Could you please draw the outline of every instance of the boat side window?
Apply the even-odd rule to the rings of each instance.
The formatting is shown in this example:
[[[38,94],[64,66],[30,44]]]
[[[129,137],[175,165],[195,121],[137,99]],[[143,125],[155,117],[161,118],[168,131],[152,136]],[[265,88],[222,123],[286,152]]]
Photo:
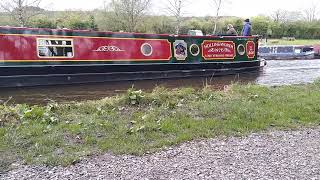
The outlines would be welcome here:
[[[295,48],[294,52],[298,54],[302,53],[301,52],[301,49],[299,48]]]
[[[277,53],[292,53],[293,52],[293,48],[289,46],[285,46],[283,47],[279,47],[278,46]]]
[[[304,49],[303,47],[303,52],[312,52],[314,49],[311,47],[305,47]]]
[[[259,49],[260,53],[269,53],[270,51],[271,50],[267,47],[262,47]]]
[[[38,38],[37,41],[38,56],[41,58],[72,58],[74,57],[74,53],[73,40],[71,39],[52,39]]]

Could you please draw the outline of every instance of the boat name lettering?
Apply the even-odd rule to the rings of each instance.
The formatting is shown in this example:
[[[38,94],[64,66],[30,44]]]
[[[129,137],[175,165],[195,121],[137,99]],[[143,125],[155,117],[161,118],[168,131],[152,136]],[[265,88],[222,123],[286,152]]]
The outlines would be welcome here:
[[[232,51],[228,48],[212,48],[207,51],[210,53],[232,53]]]
[[[205,40],[202,45],[203,51],[202,50],[202,55],[205,60],[226,59],[233,59],[236,57],[235,44],[233,41],[225,41]]]
[[[222,42],[212,42],[214,43],[209,43],[204,45],[204,48],[209,49],[207,48],[220,47],[233,48],[233,44]]]
[[[93,51],[100,52],[121,52],[125,51],[116,46],[111,46],[107,45],[109,46],[102,46],[98,48],[95,50]]]

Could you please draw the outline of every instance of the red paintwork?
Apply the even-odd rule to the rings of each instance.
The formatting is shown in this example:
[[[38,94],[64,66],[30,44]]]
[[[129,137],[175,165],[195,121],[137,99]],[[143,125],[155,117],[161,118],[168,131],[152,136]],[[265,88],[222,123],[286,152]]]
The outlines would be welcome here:
[[[228,41],[210,40],[205,40],[202,45],[203,53],[203,58],[207,60],[222,59],[233,59],[236,57],[235,44],[233,41]]]
[[[314,47],[314,51],[316,55],[320,55],[320,44],[312,46]]]
[[[252,41],[248,41],[246,45],[246,51],[248,58],[254,58],[256,53],[256,49],[255,46],[256,46],[254,42]]]
[[[36,49],[37,49],[37,38],[48,38],[69,39],[73,39],[74,45],[74,52],[75,56],[72,58],[51,58],[57,60],[67,60],[76,61],[87,60],[91,61],[108,60],[115,60],[113,61],[122,60],[133,60],[137,61],[150,60],[154,61],[161,60],[169,60],[172,55],[170,42],[165,39],[141,39],[107,38],[96,38],[73,36],[75,37],[63,37],[59,36],[55,37],[53,36],[19,35],[0,35],[1,44],[5,46],[0,47],[4,57],[0,57],[0,59],[9,60],[26,60],[24,61],[33,60],[46,60],[49,58],[42,58],[38,57]],[[153,53],[149,56],[144,56],[141,52],[141,44],[147,43],[151,45],[153,49]],[[115,46],[119,48],[124,51],[114,52],[106,51],[102,52],[94,51],[102,46]]]

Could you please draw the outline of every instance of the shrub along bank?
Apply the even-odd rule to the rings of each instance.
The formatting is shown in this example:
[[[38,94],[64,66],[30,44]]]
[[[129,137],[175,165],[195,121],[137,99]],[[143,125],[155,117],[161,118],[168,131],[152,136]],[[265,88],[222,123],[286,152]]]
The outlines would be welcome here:
[[[153,152],[165,147],[196,139],[223,136],[243,135],[248,133],[262,131],[271,128],[281,128],[290,129],[305,126],[317,126],[320,122],[320,81],[311,84],[277,87],[267,87],[256,85],[233,85],[223,91],[219,91],[206,88],[201,90],[189,89],[174,89],[156,88],[151,94],[131,89],[125,94],[100,100],[66,104],[60,104],[52,103],[45,106],[11,105],[5,104],[0,105],[0,171],[7,170],[13,162],[32,164],[61,165],[70,165],[89,155],[105,153],[142,155],[147,152]]]

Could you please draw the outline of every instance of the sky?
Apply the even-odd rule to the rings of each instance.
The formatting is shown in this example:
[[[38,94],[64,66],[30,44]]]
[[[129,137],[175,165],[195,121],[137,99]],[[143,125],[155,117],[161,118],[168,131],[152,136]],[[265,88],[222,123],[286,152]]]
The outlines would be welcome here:
[[[229,3],[225,3],[222,9],[221,15],[228,16],[236,16],[245,18],[263,14],[266,15],[270,15],[274,10],[281,9],[291,11],[301,11],[304,9],[308,8],[313,4],[318,4],[320,10],[320,0],[226,0],[224,1]],[[68,9],[85,10],[91,10],[99,8],[103,8],[104,2],[108,3],[111,0],[43,0],[43,5],[46,9],[53,10],[64,10]],[[212,5],[212,0],[183,0],[187,2],[186,4],[184,16],[205,16],[209,15],[213,16],[215,13],[214,9]],[[152,0],[152,10],[148,13],[155,14],[164,14],[167,0]]]

